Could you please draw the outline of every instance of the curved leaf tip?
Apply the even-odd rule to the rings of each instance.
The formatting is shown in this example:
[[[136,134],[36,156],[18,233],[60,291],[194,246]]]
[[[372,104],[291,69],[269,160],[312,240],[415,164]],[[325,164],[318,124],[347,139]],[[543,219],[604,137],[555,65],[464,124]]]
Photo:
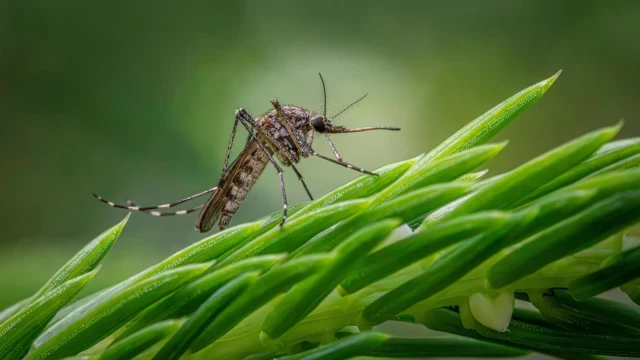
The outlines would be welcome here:
[[[559,69],[554,75],[547,79],[542,81],[540,84],[542,85],[543,83],[543,92],[545,91],[553,85],[553,84],[561,74],[563,71],[563,69]]]

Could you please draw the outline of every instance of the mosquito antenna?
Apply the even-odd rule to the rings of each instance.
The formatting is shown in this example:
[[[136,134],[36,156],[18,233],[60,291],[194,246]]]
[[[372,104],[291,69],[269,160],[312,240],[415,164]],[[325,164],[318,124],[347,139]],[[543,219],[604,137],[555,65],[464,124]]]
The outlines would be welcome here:
[[[365,95],[358,99],[341,110],[338,113],[331,117],[331,119],[334,119],[346,111],[350,108],[358,103],[364,99],[368,94],[367,92]]]
[[[322,85],[322,92],[323,90],[322,97],[322,112],[324,117],[326,118],[327,106],[327,96],[325,82],[320,72],[319,75]]]

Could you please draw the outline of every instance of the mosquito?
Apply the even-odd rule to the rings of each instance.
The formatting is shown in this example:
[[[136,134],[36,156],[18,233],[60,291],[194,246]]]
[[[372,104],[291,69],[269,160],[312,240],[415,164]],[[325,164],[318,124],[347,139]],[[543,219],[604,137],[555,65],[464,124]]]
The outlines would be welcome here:
[[[326,88],[323,76],[319,74],[322,85],[322,116],[299,106],[289,105],[282,106],[276,98],[271,100],[272,109],[256,120],[245,110],[241,108],[235,111],[235,119],[225,158],[221,176],[217,186],[171,203],[153,206],[140,206],[130,201],[125,205],[117,204],[93,194],[98,200],[113,207],[142,212],[154,216],[165,216],[182,215],[201,210],[195,228],[202,233],[209,231],[217,222],[220,230],[226,228],[239,207],[266,167],[270,162],[275,168],[279,176],[283,205],[283,215],[280,226],[286,222],[288,206],[282,166],[290,167],[299,179],[309,198],[314,200],[302,176],[295,165],[303,158],[314,156],[341,166],[369,175],[377,175],[372,172],[345,162],[333,143],[329,134],[352,133],[376,130],[388,130],[397,131],[401,128],[382,126],[374,126],[350,129],[332,124],[333,120],[364,99],[367,94],[353,102],[331,117],[326,116],[327,102]],[[239,123],[249,132],[246,145],[240,154],[229,164],[230,156]],[[320,154],[311,147],[316,133],[323,134],[335,156],[335,160]],[[162,212],[157,210],[170,208],[211,193],[206,203],[189,209],[170,212]]]

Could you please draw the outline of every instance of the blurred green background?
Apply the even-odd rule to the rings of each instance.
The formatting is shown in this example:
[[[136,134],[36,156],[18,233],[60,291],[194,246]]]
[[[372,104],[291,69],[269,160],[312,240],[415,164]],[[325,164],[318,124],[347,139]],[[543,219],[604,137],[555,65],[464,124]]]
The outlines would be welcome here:
[[[587,131],[626,119],[622,138],[640,134],[640,7],[637,1],[598,2],[516,1],[484,1],[273,1],[201,2],[141,1],[82,2],[0,1],[0,160],[2,167],[0,186],[0,289],[0,307],[30,295],[60,266],[89,240],[124,217],[126,212],[102,205],[89,195],[93,191],[119,203],[128,197],[143,205],[169,202],[216,185],[236,109],[242,106],[257,115],[269,108],[271,97],[319,111],[322,93],[317,73],[324,73],[329,93],[329,109],[335,111],[367,92],[370,97],[336,121],[347,126],[384,125],[400,126],[404,131],[338,135],[333,139],[347,161],[371,169],[428,151],[463,125],[516,92],[564,68],[561,78],[544,98],[498,137],[512,140],[506,150],[490,164],[493,173],[504,171],[558,144]],[[144,268],[203,237],[193,230],[195,216],[158,219],[135,213],[88,291],[110,284]],[[235,225],[281,209],[277,173],[268,168],[232,221]],[[298,165],[316,197],[356,177],[356,173],[317,159],[309,159]],[[304,192],[291,172],[285,176],[291,204],[305,200]],[[317,137],[317,150],[331,154],[323,139]]]

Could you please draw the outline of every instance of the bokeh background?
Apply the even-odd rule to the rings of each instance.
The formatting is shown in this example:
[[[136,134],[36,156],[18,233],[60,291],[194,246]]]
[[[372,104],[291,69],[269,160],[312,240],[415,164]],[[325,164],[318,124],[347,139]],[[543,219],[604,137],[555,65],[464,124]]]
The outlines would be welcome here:
[[[329,90],[329,109],[335,111],[367,92],[370,97],[336,121],[347,126],[390,125],[402,127],[403,131],[334,136],[334,141],[347,161],[371,169],[426,152],[469,121],[521,89],[564,69],[562,76],[544,98],[497,137],[511,140],[507,149],[489,165],[495,175],[579,134],[626,119],[621,138],[640,135],[640,5],[635,1],[595,2],[521,1],[275,1],[191,2],[161,1],[56,1],[0,1],[0,240],[0,289],[0,308],[31,294],[63,263],[93,237],[122,219],[127,213],[99,203],[90,195],[93,191],[119,203],[128,197],[143,205],[169,202],[216,185],[237,107],[245,107],[257,115],[269,109],[271,97],[319,111],[322,93],[317,73],[322,71]],[[122,279],[203,237],[193,230],[195,216],[156,219],[136,212],[87,292]],[[268,167],[232,222],[237,225],[280,209],[281,201],[276,172]],[[317,197],[353,178],[357,173],[311,158],[298,166]],[[305,200],[304,192],[291,172],[285,175],[291,204]],[[316,139],[318,151],[332,155],[322,138]]]

